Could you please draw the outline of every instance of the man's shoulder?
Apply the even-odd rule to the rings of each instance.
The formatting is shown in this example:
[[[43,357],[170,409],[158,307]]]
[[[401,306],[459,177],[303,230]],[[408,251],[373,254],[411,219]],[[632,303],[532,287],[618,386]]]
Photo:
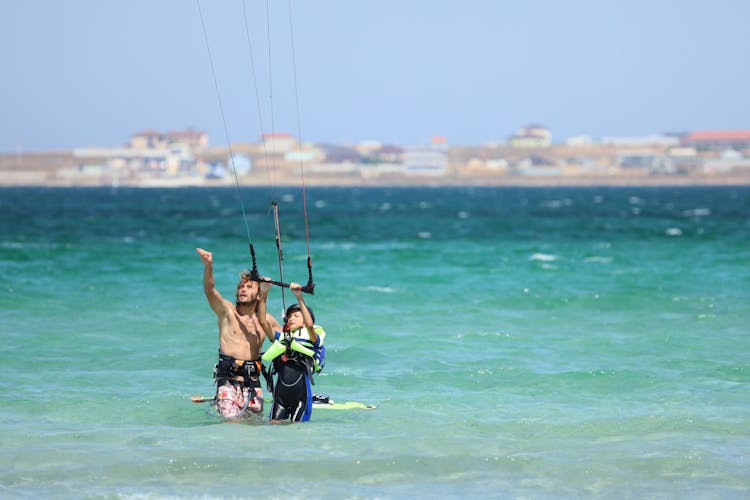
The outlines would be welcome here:
[[[222,310],[221,315],[230,317],[239,314],[236,304],[226,299],[221,298],[221,302],[222,306]]]

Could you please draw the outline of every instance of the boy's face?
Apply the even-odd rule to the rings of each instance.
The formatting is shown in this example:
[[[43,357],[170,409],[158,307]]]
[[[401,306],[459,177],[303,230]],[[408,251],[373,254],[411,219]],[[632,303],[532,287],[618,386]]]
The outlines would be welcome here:
[[[287,324],[290,330],[295,330],[300,328],[304,326],[304,322],[303,317],[301,311],[293,311],[287,318]]]

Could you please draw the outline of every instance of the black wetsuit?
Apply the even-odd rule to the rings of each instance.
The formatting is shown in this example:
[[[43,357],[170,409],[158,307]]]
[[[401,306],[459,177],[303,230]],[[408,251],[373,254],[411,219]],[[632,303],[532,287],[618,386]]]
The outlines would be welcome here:
[[[289,420],[296,422],[309,420],[312,409],[311,371],[310,362],[305,355],[284,357],[285,361],[280,357],[274,360],[274,370],[277,374],[277,379],[274,385],[273,396],[273,406],[270,417],[273,420]]]

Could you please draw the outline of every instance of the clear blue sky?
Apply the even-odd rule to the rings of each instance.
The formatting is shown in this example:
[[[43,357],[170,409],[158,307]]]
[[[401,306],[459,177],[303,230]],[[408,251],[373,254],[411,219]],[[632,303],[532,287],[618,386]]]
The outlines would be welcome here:
[[[750,129],[750,2],[743,0],[557,0],[539,1],[469,0],[291,0],[302,138],[307,141],[345,144],[369,140],[401,144],[425,144],[434,135],[446,135],[450,144],[478,144],[505,139],[518,128],[534,122],[549,127],[556,143],[572,135],[633,136],[704,129]],[[227,144],[195,0],[0,0],[0,151],[27,151],[124,144],[134,132],[149,128],[164,130],[195,128],[209,132],[212,144]],[[256,102],[241,0],[201,0],[231,142],[256,140],[261,131],[297,131],[287,0],[271,0],[271,70],[273,90],[269,91],[265,1],[246,0],[261,105],[262,129]]]

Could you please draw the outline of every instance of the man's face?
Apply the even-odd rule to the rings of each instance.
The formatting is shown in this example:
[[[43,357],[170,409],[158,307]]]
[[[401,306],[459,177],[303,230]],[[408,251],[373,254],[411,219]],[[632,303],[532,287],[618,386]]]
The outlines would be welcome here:
[[[252,280],[248,280],[240,283],[237,288],[237,303],[249,303],[255,301],[257,297],[258,293],[258,283]]]

